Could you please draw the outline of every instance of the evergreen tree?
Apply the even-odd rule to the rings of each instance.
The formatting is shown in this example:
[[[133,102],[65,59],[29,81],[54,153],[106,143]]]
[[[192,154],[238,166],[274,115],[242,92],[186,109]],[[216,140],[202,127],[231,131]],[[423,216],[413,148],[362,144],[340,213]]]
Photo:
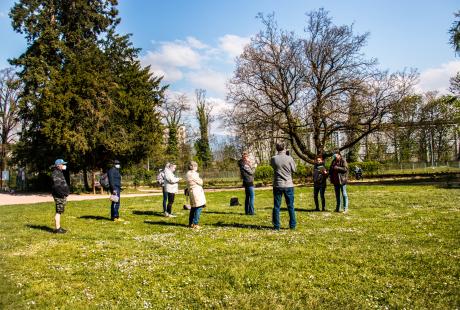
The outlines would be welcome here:
[[[165,87],[160,87],[161,79],[151,75],[148,68],[142,68],[137,58],[139,50],[132,47],[128,36],[117,36],[115,29],[119,22],[116,0],[44,0],[20,0],[12,9],[10,13],[14,30],[25,34],[28,44],[26,52],[11,62],[23,69],[19,74],[24,82],[20,116],[26,123],[18,149],[17,156],[26,160],[38,171],[42,171],[57,157],[63,156],[72,163],[70,167],[76,170],[94,170],[104,166],[109,159],[117,157],[129,163],[136,162],[147,156],[161,141],[161,126],[157,109],[162,99]]]
[[[211,114],[212,108],[206,100],[206,91],[202,89],[196,89],[196,100],[197,110],[196,114],[199,124],[200,137],[195,143],[196,156],[198,161],[205,167],[209,166],[212,160],[212,155],[209,142],[209,128],[211,120]]]

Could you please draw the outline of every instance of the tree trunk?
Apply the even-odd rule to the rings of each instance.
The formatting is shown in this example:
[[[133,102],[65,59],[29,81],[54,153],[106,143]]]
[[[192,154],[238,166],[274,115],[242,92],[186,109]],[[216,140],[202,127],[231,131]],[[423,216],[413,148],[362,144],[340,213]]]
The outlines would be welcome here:
[[[86,170],[83,170],[83,179],[85,191],[90,191],[90,187],[88,181],[88,175]]]

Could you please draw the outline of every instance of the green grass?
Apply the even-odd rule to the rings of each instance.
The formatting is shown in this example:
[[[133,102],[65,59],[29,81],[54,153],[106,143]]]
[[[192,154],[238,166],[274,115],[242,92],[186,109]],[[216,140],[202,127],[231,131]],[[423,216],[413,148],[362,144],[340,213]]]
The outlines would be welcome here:
[[[243,216],[243,207],[227,207],[230,197],[236,195],[243,201],[243,191],[207,193],[208,205],[201,217],[202,231],[193,231],[187,228],[188,213],[180,208],[183,203],[183,196],[178,197],[175,208],[179,216],[175,218],[160,217],[161,197],[122,198],[121,216],[127,221],[120,223],[109,222],[108,201],[70,202],[63,217],[63,226],[71,231],[64,235],[51,234],[54,207],[52,203],[1,207],[0,228],[0,309],[50,308],[79,309],[97,308],[154,309],[300,309],[315,308],[342,309],[400,308],[453,309],[460,307],[460,190],[425,186],[349,186],[350,213],[312,212],[311,188],[296,188],[296,201],[298,228],[294,231],[283,229],[279,233],[271,230],[272,191],[256,191],[256,217]],[[333,210],[333,191],[330,185],[327,191],[328,210]],[[281,213],[283,228],[288,227],[287,210]]]

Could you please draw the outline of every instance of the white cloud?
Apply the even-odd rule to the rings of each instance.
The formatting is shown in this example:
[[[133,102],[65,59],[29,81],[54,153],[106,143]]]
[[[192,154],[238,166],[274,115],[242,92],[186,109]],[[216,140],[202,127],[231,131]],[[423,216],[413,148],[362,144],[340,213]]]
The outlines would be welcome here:
[[[193,37],[189,36],[191,37],[187,37],[187,42],[190,46],[190,47],[198,49],[202,49],[209,48],[209,46],[208,46],[197,39]]]
[[[452,61],[435,68],[431,68],[421,72],[420,76],[420,80],[415,89],[420,92],[434,91],[438,91],[442,94],[447,94],[449,86],[450,86],[449,79],[457,74],[457,72],[460,72],[460,61]]]
[[[230,57],[234,58],[240,55],[243,51],[245,46],[250,42],[250,38],[246,37],[242,37],[235,35],[228,34],[224,36],[219,38],[219,47],[224,51],[229,54]]]
[[[4,12],[0,11],[0,18],[6,18],[7,16],[8,15]]]
[[[206,44],[191,35],[184,40],[178,40],[162,42],[152,42],[154,48],[146,53],[141,59],[142,65],[151,65],[151,71],[156,75],[164,76],[164,82],[171,84],[171,88],[174,88],[174,83],[184,86],[190,91],[197,88],[205,89],[215,96],[225,97],[226,91],[226,84],[232,70],[230,60],[241,54],[245,45],[249,42],[249,38],[241,37],[236,35],[228,34],[218,38],[216,45],[212,46]]]
[[[198,71],[194,71],[187,74],[186,76],[189,82],[196,88],[201,88],[218,94],[224,96],[226,91],[226,86],[227,78],[224,73],[211,70],[202,70]]]

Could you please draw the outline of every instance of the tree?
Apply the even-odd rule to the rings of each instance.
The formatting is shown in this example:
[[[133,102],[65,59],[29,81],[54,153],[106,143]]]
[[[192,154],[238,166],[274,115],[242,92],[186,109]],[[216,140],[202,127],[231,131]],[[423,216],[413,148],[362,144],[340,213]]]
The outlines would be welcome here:
[[[184,94],[177,94],[174,99],[170,100],[165,100],[162,108],[163,112],[163,116],[166,121],[168,132],[168,142],[166,152],[170,157],[169,159],[176,161],[179,157],[179,150],[184,141],[178,141],[179,130],[184,127],[183,120],[183,114],[191,109],[188,104],[188,97]]]
[[[209,138],[209,128],[212,121],[211,113],[212,111],[212,107],[206,99],[206,91],[202,89],[198,89],[195,91],[196,107],[196,115],[199,125],[200,138],[195,142],[195,147],[197,160],[205,167],[208,167],[212,160],[212,155],[210,147]]]
[[[14,72],[13,68],[8,68],[0,71],[0,144],[0,171],[6,170],[8,154],[10,151],[10,146],[17,140],[19,129],[19,118],[18,111],[19,113],[18,101],[19,93],[21,92],[22,84]]]
[[[450,80],[450,86],[449,91],[450,89],[451,93],[460,98],[460,72],[458,72],[455,77],[451,77]]]
[[[459,56],[460,54],[460,11],[457,12],[453,14],[458,19],[453,22],[451,28],[449,29],[450,39],[450,43],[453,47],[455,51]]]
[[[18,74],[25,84],[20,103],[20,116],[26,123],[18,148],[17,156],[31,163],[36,171],[44,171],[56,157],[62,156],[71,162],[70,169],[93,171],[105,166],[110,159],[117,157],[127,163],[137,162],[154,150],[156,145],[161,144],[160,116],[157,109],[162,99],[165,87],[160,86],[161,78],[153,77],[148,68],[142,68],[137,58],[140,49],[133,48],[128,35],[120,36],[116,34],[115,29],[119,22],[116,0],[95,1],[54,1],[22,0],[15,4],[10,13],[14,30],[25,34],[28,44],[26,52],[11,62],[22,69]]]
[[[306,38],[297,38],[293,33],[279,29],[272,15],[267,18],[259,15],[265,28],[254,37],[238,59],[234,76],[230,83],[228,99],[234,104],[234,110],[244,111],[253,122],[267,125],[258,127],[262,130],[274,124],[273,132],[281,132],[280,138],[288,140],[298,157],[312,164],[316,153],[322,153],[326,156],[331,156],[331,149],[348,150],[368,135],[378,129],[390,111],[391,105],[400,100],[408,93],[415,81],[416,74],[378,72],[375,59],[364,59],[361,49],[365,46],[368,34],[354,35],[352,26],[335,26],[325,10],[320,10],[307,14]],[[349,138],[338,146],[331,142],[334,136],[341,133]],[[354,110],[353,105],[360,107]]]

